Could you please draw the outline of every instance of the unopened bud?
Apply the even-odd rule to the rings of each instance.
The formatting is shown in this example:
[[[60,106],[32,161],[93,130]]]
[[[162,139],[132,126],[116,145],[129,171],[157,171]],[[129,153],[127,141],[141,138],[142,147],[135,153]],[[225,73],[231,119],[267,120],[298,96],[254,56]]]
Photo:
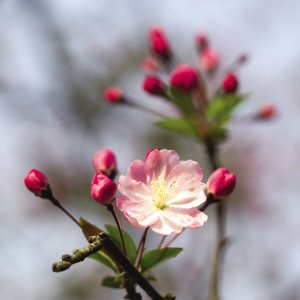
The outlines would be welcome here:
[[[208,46],[208,40],[206,35],[202,34],[197,34],[195,37],[195,42],[198,50],[201,52]]]
[[[259,110],[257,116],[257,118],[262,119],[269,119],[273,118],[276,114],[277,112],[276,107],[272,104],[264,104]]]
[[[207,181],[207,194],[211,194],[216,198],[221,198],[226,197],[232,193],[235,187],[236,182],[236,178],[235,174],[229,172],[229,170],[225,168],[219,168],[211,174]]]
[[[146,76],[143,82],[143,89],[148,93],[152,95],[163,96],[165,95],[166,87],[165,85],[159,77],[155,76]]]
[[[148,157],[151,152],[156,151],[161,149],[159,148],[155,149],[150,149],[147,153],[145,159],[147,160]]]
[[[95,201],[101,204],[102,205],[106,205],[111,204],[115,197],[117,190],[117,185],[104,174],[102,173],[96,173],[92,181],[91,186],[91,195]]]
[[[166,36],[161,26],[154,26],[150,28],[149,33],[149,47],[151,52],[156,55],[164,59],[169,59],[170,55],[170,53],[169,44]]]
[[[28,189],[29,190],[37,196],[42,196],[44,190],[45,192],[48,188],[48,181],[45,175],[41,172],[35,169],[32,169],[27,175],[25,179],[24,180],[25,184]]]
[[[101,150],[94,155],[93,160],[93,165],[95,169],[96,172],[105,174],[110,178],[112,178],[116,173],[117,167],[117,163],[115,155],[113,151],[106,147]]]
[[[238,82],[237,78],[234,74],[230,73],[226,75],[222,81],[221,86],[222,89],[224,93],[232,93],[236,92],[236,91],[238,87]]]
[[[219,60],[218,54],[215,50],[210,47],[207,47],[201,52],[200,57],[200,65],[205,71],[212,72],[218,66]]]
[[[111,88],[107,88],[103,93],[103,97],[105,101],[112,103],[119,103],[124,101],[123,92],[120,88],[116,87],[109,87]]]
[[[193,67],[189,65],[185,64],[179,64],[170,75],[170,84],[173,86],[186,91],[190,91],[194,89],[198,84],[198,75],[199,77],[197,70]]]

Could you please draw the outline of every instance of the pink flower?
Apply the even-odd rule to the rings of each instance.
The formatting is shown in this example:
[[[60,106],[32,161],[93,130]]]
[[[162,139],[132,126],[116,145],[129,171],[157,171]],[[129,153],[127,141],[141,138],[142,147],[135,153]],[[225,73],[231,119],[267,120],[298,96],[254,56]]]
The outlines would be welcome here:
[[[234,74],[230,73],[223,78],[221,85],[222,89],[224,93],[232,93],[236,91],[238,87],[238,82],[237,78]]]
[[[148,157],[151,152],[155,150],[160,150],[160,148],[156,148],[158,149],[150,149],[146,154],[145,159],[147,160]]]
[[[35,169],[32,169],[27,175],[25,179],[24,180],[25,184],[28,189],[29,190],[37,196],[41,196],[42,195],[42,191],[47,189],[48,185],[48,181],[45,175],[41,172]]]
[[[150,28],[149,33],[149,45],[150,51],[154,54],[159,56],[165,59],[168,59],[170,55],[169,43],[162,27],[158,26],[154,26]]]
[[[143,89],[147,92],[152,95],[163,96],[165,95],[165,91],[166,89],[165,85],[159,77],[155,76],[146,76],[143,82]]]
[[[123,96],[123,92],[120,88],[116,87],[109,87],[111,88],[107,88],[103,93],[103,97],[105,101],[112,103],[116,103],[123,102],[124,100]]]
[[[183,90],[190,91],[195,88],[198,84],[198,74],[197,70],[193,67],[189,65],[185,64],[179,64],[170,75],[170,81],[171,85],[178,88]]]
[[[208,39],[206,35],[204,34],[197,34],[195,37],[195,39],[196,45],[199,50],[200,51],[202,51],[208,46],[209,42],[208,44]]]
[[[214,195],[214,197],[221,198],[226,197],[231,194],[235,187],[236,181],[236,179],[235,174],[232,173],[230,174],[229,170],[225,168],[218,168],[218,169],[214,171],[208,179],[207,182],[207,194],[211,194],[210,193]]]
[[[96,173],[92,181],[91,186],[91,194],[94,200],[102,205],[106,205],[111,203],[114,199],[117,191],[117,185],[104,174],[102,173]]]
[[[200,66],[205,70],[210,72],[214,70],[217,66],[219,62],[219,59],[218,54],[215,50],[210,47],[206,47],[200,55]]]
[[[94,155],[93,160],[93,164],[96,172],[101,173],[105,173],[110,178],[111,174],[116,172],[117,166],[117,162],[113,151],[106,147],[101,150]]]
[[[127,221],[135,228],[145,228],[150,226],[153,231],[163,235],[169,235],[173,233],[180,233],[183,228],[196,228],[202,226],[207,220],[207,216],[195,208],[206,200],[204,192],[205,184],[201,182],[203,176],[203,172],[198,163],[190,160],[186,161],[181,161],[177,153],[173,150],[156,150],[150,152],[145,163],[143,160],[136,160],[130,165],[126,176],[120,176],[118,189],[122,194],[117,200],[117,206],[123,213]]]

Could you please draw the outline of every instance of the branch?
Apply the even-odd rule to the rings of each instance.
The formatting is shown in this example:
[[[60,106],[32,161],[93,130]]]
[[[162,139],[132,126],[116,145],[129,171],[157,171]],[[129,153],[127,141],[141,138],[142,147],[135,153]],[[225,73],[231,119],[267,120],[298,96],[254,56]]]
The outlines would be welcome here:
[[[134,266],[116,245],[109,237],[106,233],[102,232],[97,236],[93,236],[89,238],[90,245],[89,246],[76,251],[73,255],[62,255],[62,261],[57,263],[53,264],[52,268],[54,272],[60,272],[69,269],[72,264],[77,263],[83,260],[90,255],[99,251],[104,247],[112,256],[116,258],[127,274],[154,300],[174,299],[176,298],[170,298],[171,294],[167,294],[164,299],[152,286]]]

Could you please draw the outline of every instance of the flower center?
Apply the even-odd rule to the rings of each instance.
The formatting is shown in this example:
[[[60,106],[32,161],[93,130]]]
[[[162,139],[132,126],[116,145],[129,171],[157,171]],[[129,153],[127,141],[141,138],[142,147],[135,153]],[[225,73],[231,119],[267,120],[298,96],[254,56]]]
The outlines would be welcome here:
[[[168,189],[165,188],[168,186],[168,182],[166,182],[163,178],[163,176],[159,176],[159,182],[158,180],[154,181],[151,182],[151,187],[153,194],[153,200],[152,200],[154,205],[158,210],[162,210],[168,207],[167,203],[170,198],[174,198],[178,196],[177,195],[176,193],[169,194],[171,193],[173,188],[179,188],[179,187],[175,182],[175,181],[170,185]]]

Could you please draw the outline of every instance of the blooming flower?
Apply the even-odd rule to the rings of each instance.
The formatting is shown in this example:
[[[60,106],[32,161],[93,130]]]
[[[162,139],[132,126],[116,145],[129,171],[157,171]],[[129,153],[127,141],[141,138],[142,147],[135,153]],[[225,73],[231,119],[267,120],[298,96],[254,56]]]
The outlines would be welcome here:
[[[45,175],[41,172],[35,169],[33,169],[30,171],[29,172],[24,180],[26,187],[33,193],[37,196],[41,196],[42,195],[42,191],[47,189],[48,183],[48,181]]]
[[[185,161],[181,161],[177,153],[173,150],[160,150],[156,149],[150,152],[145,162],[141,160],[136,160],[130,165],[126,176],[120,176],[118,189],[122,194],[117,200],[117,206],[123,213],[127,221],[135,228],[145,228],[150,226],[153,231],[163,235],[169,235],[173,233],[180,233],[183,228],[196,228],[202,226],[207,220],[207,216],[195,208],[206,200],[204,192],[205,184],[201,182],[203,176],[203,172],[198,163],[191,160]]]
[[[115,183],[106,176],[105,174],[101,173],[96,173],[92,181],[91,186],[91,194],[94,200],[102,205],[112,204],[111,203],[114,199],[117,191],[117,187]]]
[[[222,198],[227,196],[231,194],[235,187],[236,181],[236,177],[234,173],[230,173],[228,169],[224,168],[218,168],[218,169],[214,171],[208,179],[207,182],[207,194],[211,193],[212,194],[216,197]]]

